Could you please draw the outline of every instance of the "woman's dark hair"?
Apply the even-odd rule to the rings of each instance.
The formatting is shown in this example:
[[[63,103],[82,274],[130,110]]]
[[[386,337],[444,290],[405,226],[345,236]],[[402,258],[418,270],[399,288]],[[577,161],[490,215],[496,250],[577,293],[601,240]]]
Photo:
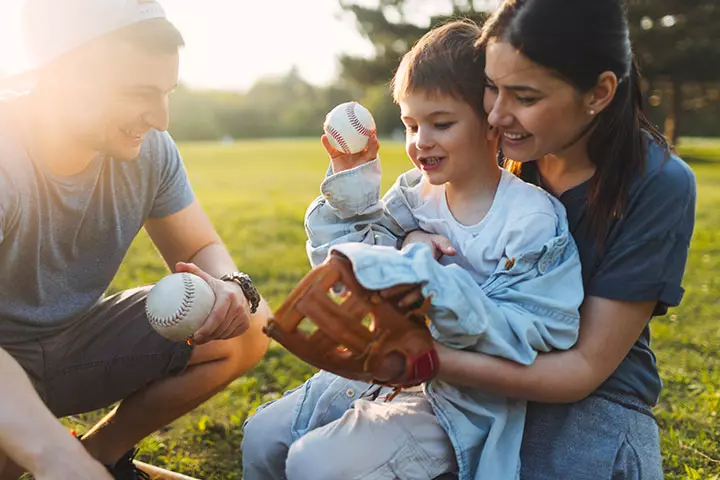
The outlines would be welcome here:
[[[593,121],[592,130],[588,142],[588,155],[597,168],[589,187],[588,202],[592,230],[602,244],[610,218],[622,217],[625,211],[630,182],[645,168],[648,139],[647,134],[659,144],[669,150],[669,145],[661,133],[651,124],[643,113],[640,74],[631,49],[626,13],[622,0],[506,0],[485,24],[477,47],[483,51],[490,41],[507,42],[533,62],[549,69],[582,92],[587,92],[595,86],[600,74],[609,70],[617,76],[619,83],[614,99]],[[508,160],[505,165],[512,171],[520,173],[521,163]]]

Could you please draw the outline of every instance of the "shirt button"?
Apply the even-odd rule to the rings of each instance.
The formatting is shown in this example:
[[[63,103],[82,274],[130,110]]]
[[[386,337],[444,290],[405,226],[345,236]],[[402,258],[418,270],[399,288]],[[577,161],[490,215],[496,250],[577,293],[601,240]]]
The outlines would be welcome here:
[[[355,391],[352,389],[348,389],[346,392],[347,397],[352,398],[355,396]]]

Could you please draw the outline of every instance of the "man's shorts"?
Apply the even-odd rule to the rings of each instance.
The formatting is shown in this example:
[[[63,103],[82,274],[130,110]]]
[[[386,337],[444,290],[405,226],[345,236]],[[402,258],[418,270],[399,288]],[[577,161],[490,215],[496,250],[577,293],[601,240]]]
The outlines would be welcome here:
[[[18,344],[0,345],[19,362],[28,374],[40,396],[51,411],[58,417],[87,412],[108,406],[131,395],[158,380],[182,373],[187,366],[192,348],[186,342],[170,342],[155,332],[149,324],[144,311],[145,302],[150,286],[117,293],[104,299],[80,319],[49,337]]]

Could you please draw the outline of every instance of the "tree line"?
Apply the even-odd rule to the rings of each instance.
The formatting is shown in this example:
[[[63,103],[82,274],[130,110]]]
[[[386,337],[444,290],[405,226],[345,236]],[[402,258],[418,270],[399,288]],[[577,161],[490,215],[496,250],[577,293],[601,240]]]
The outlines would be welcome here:
[[[374,56],[370,58],[340,57],[341,74],[333,86],[310,85],[293,69],[282,77],[262,79],[245,92],[196,91],[181,87],[171,101],[173,121],[171,131],[177,140],[215,140],[225,138],[251,138],[319,136],[324,115],[336,104],[350,100],[360,101],[374,113],[380,135],[388,135],[400,130],[399,109],[392,103],[388,85],[401,56],[431,27],[454,18],[471,18],[481,25],[487,16],[488,5],[481,1],[446,0],[448,13],[432,17],[427,25],[414,24],[411,13],[421,0],[380,0],[372,7],[339,0],[342,8],[354,15],[356,28],[374,46]],[[720,4],[715,0],[628,0],[628,13],[634,50],[645,79],[644,89],[648,116],[676,143],[678,136],[720,136]]]

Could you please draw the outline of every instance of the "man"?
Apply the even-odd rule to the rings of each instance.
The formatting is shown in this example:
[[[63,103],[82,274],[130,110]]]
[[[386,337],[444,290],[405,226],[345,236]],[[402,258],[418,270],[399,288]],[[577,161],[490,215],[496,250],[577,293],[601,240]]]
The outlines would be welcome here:
[[[25,0],[24,22],[28,51],[35,64],[34,85],[28,93],[0,100],[0,265],[0,383],[0,479],[15,478],[26,469],[40,479],[136,478],[131,465],[133,444],[202,403],[249,369],[263,356],[269,343],[262,332],[269,310],[246,275],[240,273],[193,194],[175,144],[165,132],[168,127],[168,97],[178,82],[178,51],[184,41],[156,2],[139,0]],[[143,312],[148,286],[102,299],[133,239],[144,227],[170,269],[198,274],[211,285],[217,300],[209,317],[194,337],[193,345],[167,341],[152,330]],[[121,401],[118,407],[77,442],[55,418],[93,410]]]

